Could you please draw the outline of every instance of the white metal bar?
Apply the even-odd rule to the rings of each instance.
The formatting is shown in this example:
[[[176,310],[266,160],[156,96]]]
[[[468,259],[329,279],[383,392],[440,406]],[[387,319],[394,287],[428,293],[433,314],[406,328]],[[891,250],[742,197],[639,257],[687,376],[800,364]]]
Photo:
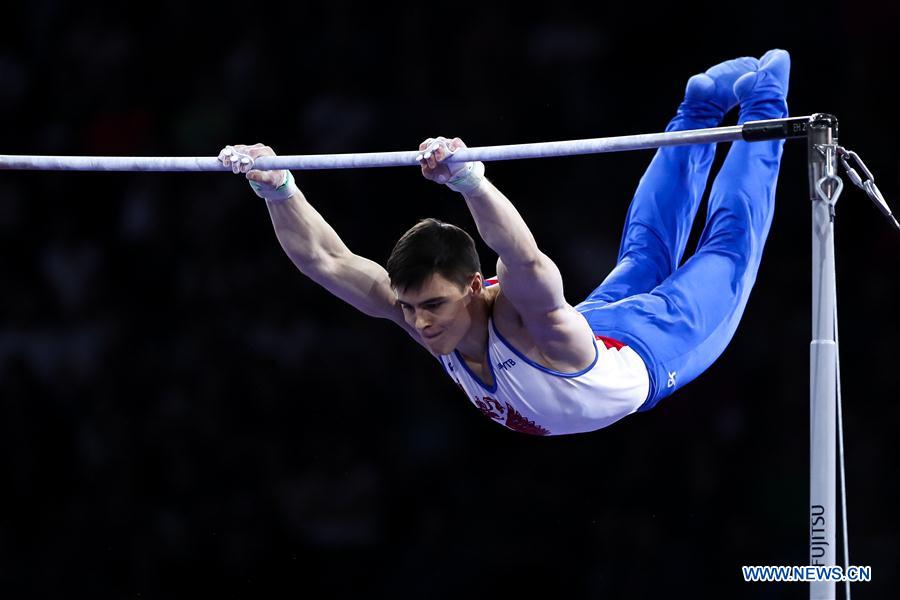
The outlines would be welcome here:
[[[745,126],[736,126],[601,138],[468,148],[455,153],[447,162],[484,161],[497,161],[582,155],[657,148],[667,146],[723,142],[743,139],[742,134]],[[214,157],[141,157],[0,155],[0,170],[109,171],[146,171],[161,172],[230,171]],[[345,169],[408,166],[418,166],[416,159],[418,151],[320,155],[290,155],[258,158],[253,167],[260,170],[290,169],[294,170]]]

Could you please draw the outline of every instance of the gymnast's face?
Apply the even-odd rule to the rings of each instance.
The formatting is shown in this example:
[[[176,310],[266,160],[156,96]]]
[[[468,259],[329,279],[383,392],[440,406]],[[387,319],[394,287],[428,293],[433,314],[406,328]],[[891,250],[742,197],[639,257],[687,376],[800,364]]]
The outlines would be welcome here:
[[[436,355],[450,354],[468,332],[472,322],[469,308],[481,290],[481,274],[474,274],[469,285],[462,287],[439,274],[435,273],[417,289],[406,289],[398,292],[398,300],[402,308],[405,320],[410,326],[414,327],[427,347]]]

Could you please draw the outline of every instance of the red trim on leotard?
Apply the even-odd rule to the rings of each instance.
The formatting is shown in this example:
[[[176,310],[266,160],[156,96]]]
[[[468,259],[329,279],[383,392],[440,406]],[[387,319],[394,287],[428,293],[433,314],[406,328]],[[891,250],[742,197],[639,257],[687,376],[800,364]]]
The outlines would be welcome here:
[[[602,336],[595,334],[595,340],[602,340],[607,349],[613,348],[618,350],[627,345],[624,343],[609,337]]]

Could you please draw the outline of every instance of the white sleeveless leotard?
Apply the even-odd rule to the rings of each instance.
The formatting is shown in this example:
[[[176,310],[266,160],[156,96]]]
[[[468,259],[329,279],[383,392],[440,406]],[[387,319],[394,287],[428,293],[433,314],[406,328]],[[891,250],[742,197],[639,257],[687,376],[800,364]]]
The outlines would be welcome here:
[[[556,435],[593,431],[607,426],[637,410],[647,399],[650,385],[647,369],[643,361],[635,351],[618,341],[595,334],[595,359],[587,368],[575,373],[562,373],[546,368],[527,358],[504,339],[491,318],[488,323],[487,354],[494,385],[488,388],[470,369],[457,350],[437,358],[469,399],[484,415],[513,430],[534,435]]]

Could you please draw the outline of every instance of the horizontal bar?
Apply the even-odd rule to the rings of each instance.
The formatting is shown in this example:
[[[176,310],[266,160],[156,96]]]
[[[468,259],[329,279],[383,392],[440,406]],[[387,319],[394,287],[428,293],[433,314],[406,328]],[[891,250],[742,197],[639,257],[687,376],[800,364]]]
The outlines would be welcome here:
[[[777,139],[807,138],[809,122],[818,115],[811,116],[765,120],[748,122],[743,125],[743,139],[750,142]]]
[[[791,137],[805,137],[805,126],[800,134],[796,124],[808,122],[809,117],[792,118],[746,123],[742,125],[692,130],[565,141],[477,147],[464,149],[447,158],[445,162],[495,161],[583,155],[658,148],[666,146],[713,143],[740,140],[753,141]],[[121,171],[143,171],[164,172],[231,171],[213,157],[125,157],[0,155],[0,170]],[[258,158],[254,164],[254,169],[265,170],[287,169],[300,170],[372,168],[381,167],[418,166],[416,159],[419,151],[399,151],[371,153],[318,155],[290,155]]]

